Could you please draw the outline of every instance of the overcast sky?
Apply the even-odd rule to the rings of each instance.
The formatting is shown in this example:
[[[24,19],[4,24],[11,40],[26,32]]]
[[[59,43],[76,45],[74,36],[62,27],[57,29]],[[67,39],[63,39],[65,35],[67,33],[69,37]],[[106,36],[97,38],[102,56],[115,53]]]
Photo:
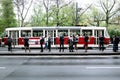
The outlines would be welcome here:
[[[79,7],[86,7],[86,5],[95,3],[97,0],[76,0],[77,3],[78,1]]]
[[[77,0],[75,1],[81,3],[85,4],[92,3],[98,0]]]

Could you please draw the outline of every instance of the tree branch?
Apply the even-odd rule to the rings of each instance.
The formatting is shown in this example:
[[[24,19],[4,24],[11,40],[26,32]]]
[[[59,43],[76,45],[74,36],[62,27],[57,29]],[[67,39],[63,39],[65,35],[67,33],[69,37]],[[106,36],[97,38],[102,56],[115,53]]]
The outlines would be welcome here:
[[[112,10],[115,5],[116,1],[114,0],[112,1],[114,1],[110,9],[109,8],[109,12]]]
[[[33,1],[34,0],[31,0],[30,4],[24,17],[24,19],[25,19],[31,6]]]
[[[69,5],[72,1],[73,0],[69,1],[70,2],[60,7],[60,9],[64,7]]]
[[[107,7],[106,7],[104,3],[100,0],[100,4],[104,12],[106,12]]]
[[[92,5],[92,4],[88,6],[80,15],[81,17]]]

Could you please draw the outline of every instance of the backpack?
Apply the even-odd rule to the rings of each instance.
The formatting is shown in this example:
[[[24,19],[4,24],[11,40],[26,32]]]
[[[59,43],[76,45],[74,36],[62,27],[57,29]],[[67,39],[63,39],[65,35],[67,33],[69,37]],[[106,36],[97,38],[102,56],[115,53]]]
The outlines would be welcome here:
[[[40,41],[40,44],[43,44],[44,43],[44,39],[43,37]]]
[[[12,43],[12,39],[10,38],[8,38],[8,42],[7,40],[8,44]]]

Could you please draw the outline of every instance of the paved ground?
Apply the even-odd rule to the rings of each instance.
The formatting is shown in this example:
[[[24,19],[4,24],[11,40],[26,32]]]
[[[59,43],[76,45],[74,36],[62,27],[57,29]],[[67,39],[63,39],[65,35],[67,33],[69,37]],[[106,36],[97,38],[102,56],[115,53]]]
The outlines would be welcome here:
[[[16,50],[16,48],[11,51],[13,52],[6,50],[8,49],[4,47],[0,47],[0,55],[29,55],[27,54],[32,55],[107,55],[105,54],[110,55],[119,55],[120,54],[120,50],[117,51],[119,52],[113,52],[112,48],[108,48],[103,51],[104,52],[100,51],[98,51],[100,50],[96,48],[92,49],[88,49],[88,50],[86,53],[84,49],[73,50],[75,51],[73,52],[69,52],[69,50],[67,49],[64,50],[64,52],[59,52],[59,49],[52,49],[50,53],[48,50],[44,50],[44,52],[40,52],[40,49],[31,49],[31,52],[27,51],[26,53],[24,49],[21,49],[17,48]]]
[[[30,56],[0,56],[0,80],[119,80],[120,78],[120,56],[64,56],[66,57],[60,56]],[[75,58],[70,58],[73,57]]]

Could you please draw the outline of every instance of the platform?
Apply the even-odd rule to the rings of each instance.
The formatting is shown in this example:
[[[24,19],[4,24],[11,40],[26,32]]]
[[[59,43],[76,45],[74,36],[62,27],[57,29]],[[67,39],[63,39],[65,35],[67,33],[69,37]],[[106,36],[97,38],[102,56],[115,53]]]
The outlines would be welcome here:
[[[30,56],[33,55],[33,56],[40,55],[42,56],[43,55],[55,56],[56,55],[62,56],[63,55],[120,55],[120,50],[117,51],[119,52],[112,52],[114,51],[110,48],[108,48],[103,51],[101,51],[97,48],[92,49],[88,49],[88,50],[86,53],[84,49],[73,50],[75,51],[73,52],[69,52],[69,49],[65,49],[63,53],[62,51],[60,52],[59,53],[59,49],[51,49],[51,52],[49,52],[49,51],[45,49],[44,52],[40,52],[42,51],[39,49],[31,49],[31,52],[28,51],[28,49],[26,53],[24,49],[13,49],[11,53],[11,51],[7,51],[7,48],[3,48],[3,50],[1,47],[0,54],[1,55],[21,55],[19,56],[24,55]]]

